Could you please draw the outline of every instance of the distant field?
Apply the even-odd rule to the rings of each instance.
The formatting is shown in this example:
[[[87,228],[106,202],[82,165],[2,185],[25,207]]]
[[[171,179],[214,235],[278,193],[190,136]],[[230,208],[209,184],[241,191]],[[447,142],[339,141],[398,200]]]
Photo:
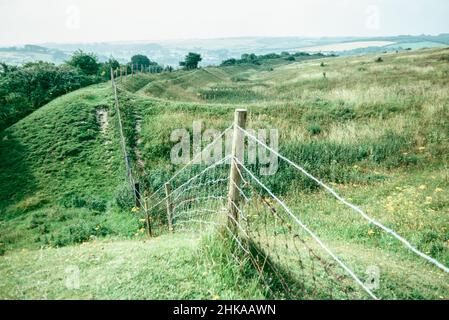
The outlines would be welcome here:
[[[350,50],[362,48],[373,47],[382,47],[392,45],[394,44],[394,42],[388,41],[357,41],[355,42],[348,42],[332,44],[319,46],[307,47],[299,48],[298,51],[315,52],[334,52]]]
[[[428,48],[435,48],[448,46],[445,44],[437,42],[425,41],[421,41],[423,42],[402,42],[389,45],[386,47],[400,47],[404,49],[407,48],[413,49]]]

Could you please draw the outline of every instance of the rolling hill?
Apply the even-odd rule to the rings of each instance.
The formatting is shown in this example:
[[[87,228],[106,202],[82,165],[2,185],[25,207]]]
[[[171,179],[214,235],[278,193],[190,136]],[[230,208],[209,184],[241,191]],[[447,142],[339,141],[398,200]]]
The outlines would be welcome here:
[[[449,116],[449,49],[443,48],[351,57],[326,58],[294,62],[283,60],[270,61],[259,66],[245,65],[213,67],[159,74],[142,74],[118,80],[119,98],[124,121],[124,129],[135,172],[139,174],[142,184],[149,193],[170,177],[178,167],[170,164],[170,133],[177,128],[191,129],[193,120],[202,120],[204,128],[226,129],[232,121],[233,109],[245,107],[249,112],[248,127],[279,129],[280,152],[342,192],[349,199],[362,206],[378,219],[403,235],[419,248],[449,266],[448,192]],[[270,297],[257,286],[257,277],[247,277],[248,289],[240,295],[242,277],[229,275],[239,267],[230,262],[215,275],[207,272],[219,266],[221,254],[209,250],[206,242],[192,240],[190,247],[182,241],[190,235],[177,234],[174,239],[166,235],[144,242],[143,223],[131,210],[132,204],[125,196],[125,170],[120,148],[113,94],[110,83],[103,83],[75,91],[56,99],[0,133],[0,211],[1,275],[0,298],[60,297],[65,298],[157,298]],[[447,277],[383,236],[318,190],[299,174],[281,171],[266,181],[270,187],[290,203],[304,222],[346,260],[359,269],[362,264],[374,263],[390,271],[382,278],[390,284],[381,290],[383,296],[391,298],[449,298]],[[62,272],[74,260],[88,280],[98,272],[105,278],[129,270],[133,275],[129,281],[120,276],[110,281],[107,287],[84,282],[80,290],[70,291],[62,287]],[[138,261],[136,266],[121,265],[116,261],[127,253]],[[195,273],[206,272],[204,279],[195,276],[183,286],[181,282]],[[45,294],[35,286],[36,280],[46,284]],[[154,281],[144,277],[145,271],[158,279]],[[174,273],[154,273],[172,267]],[[162,226],[156,226],[157,234],[164,234]],[[152,288],[144,288],[148,281],[156,285]],[[174,275],[184,266],[188,266],[182,274]],[[175,285],[167,287],[164,276]],[[174,250],[185,254],[167,255]],[[137,159],[145,164],[143,171]]]

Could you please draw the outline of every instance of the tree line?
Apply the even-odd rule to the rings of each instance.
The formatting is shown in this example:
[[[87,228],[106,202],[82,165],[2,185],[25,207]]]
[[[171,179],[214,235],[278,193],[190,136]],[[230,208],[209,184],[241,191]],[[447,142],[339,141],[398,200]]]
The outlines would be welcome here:
[[[325,57],[334,57],[334,54],[329,55],[325,55],[320,53],[296,52],[297,53],[282,52],[281,54],[271,53],[266,54],[262,55],[257,55],[253,53],[249,54],[243,54],[240,59],[232,58],[225,60],[221,63],[221,66],[230,66],[235,65],[246,64],[261,65],[264,61],[276,59],[284,59],[291,62],[309,59]]]
[[[145,70],[153,73],[170,72],[175,69],[171,66],[161,66],[157,62],[150,60],[147,56],[139,54],[132,56],[129,63],[121,65],[118,60],[111,58],[104,62],[100,62],[94,53],[88,53],[78,50],[66,61],[60,65],[42,61],[25,63],[21,66],[10,65],[0,62],[0,132],[55,98],[80,88],[93,84],[110,80],[110,69],[126,68],[129,74],[133,70]],[[196,53],[189,53],[179,65],[185,69],[196,69],[202,57]]]

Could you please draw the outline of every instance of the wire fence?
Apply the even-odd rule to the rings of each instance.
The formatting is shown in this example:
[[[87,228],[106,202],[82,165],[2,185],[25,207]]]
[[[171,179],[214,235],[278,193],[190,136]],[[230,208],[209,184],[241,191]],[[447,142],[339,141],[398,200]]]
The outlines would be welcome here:
[[[449,268],[427,254],[422,252],[392,229],[385,226],[345,199],[334,190],[300,166],[270,147],[236,122],[225,130],[190,161],[147,197],[139,194],[139,204],[144,210],[147,221],[147,228],[151,235],[151,222],[158,222],[160,227],[167,227],[171,233],[186,230],[199,233],[209,231],[221,234],[224,240],[232,244],[230,252],[237,262],[249,261],[259,275],[259,279],[267,292],[271,292],[276,297],[294,299],[318,299],[325,298],[342,299],[365,298],[377,299],[381,298],[374,292],[379,288],[364,276],[366,269],[361,267],[364,263],[356,263],[357,257],[348,258],[348,254],[340,254],[342,250],[328,245],[329,240],[324,241],[320,234],[301,219],[296,205],[294,210],[276,195],[262,180],[258,172],[235,153],[235,144],[232,152],[211,164],[201,162],[202,155],[222,141],[222,137],[230,130],[234,130],[234,136],[238,133],[244,139],[255,142],[259,147],[275,155],[289,166],[300,172],[333,196],[335,200],[355,212],[360,219],[397,240],[410,252],[415,254],[445,273],[449,273]],[[402,276],[393,275],[389,280],[406,283],[411,270],[404,267]],[[233,166],[237,171],[236,179],[231,178]],[[395,297],[395,292],[392,288],[388,297]]]
[[[124,162],[126,170],[126,176],[127,184],[129,184],[129,189],[132,193],[136,207],[143,209],[145,217],[145,223],[148,236],[152,236],[151,218],[148,210],[148,206],[146,200],[146,195],[140,191],[138,180],[134,177],[132,168],[131,159],[127,147],[127,142],[124,133],[122,117],[122,113],[120,109],[118,90],[114,75],[117,76],[118,71],[111,68],[110,72],[111,78],[111,82],[113,90],[114,96],[114,105],[117,116],[118,128],[120,140],[120,146],[123,154]],[[120,70],[120,79],[124,74]]]

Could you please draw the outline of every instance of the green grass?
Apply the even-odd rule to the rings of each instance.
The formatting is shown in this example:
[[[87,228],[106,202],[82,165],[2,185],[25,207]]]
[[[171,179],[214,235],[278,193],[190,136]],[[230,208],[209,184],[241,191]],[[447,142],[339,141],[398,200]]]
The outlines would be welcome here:
[[[263,298],[263,293],[259,290],[255,281],[237,284],[232,282],[233,275],[229,274],[224,278],[220,266],[210,262],[211,255],[207,255],[201,250],[200,239],[190,234],[176,234],[169,236],[165,235],[149,241],[125,240],[108,241],[98,240],[84,243],[78,246],[70,246],[58,249],[52,248],[37,250],[18,250],[0,257],[0,273],[2,280],[0,284],[0,294],[2,298],[13,299],[240,299]],[[75,288],[71,280],[74,273],[79,275],[79,288]]]
[[[383,223],[397,231],[421,250],[449,266],[448,191],[449,163],[449,80],[448,48],[382,54],[383,63],[374,62],[379,55],[331,58],[290,63],[286,61],[259,66],[245,65],[129,77],[118,83],[128,149],[143,186],[149,191],[158,187],[180,167],[170,164],[171,136],[172,129],[185,128],[191,132],[193,120],[203,120],[203,128],[225,129],[232,123],[233,109],[243,107],[249,109],[248,128],[279,129],[280,151],[335,188],[343,195]],[[281,298],[282,294],[269,295],[257,281],[247,265],[235,265],[217,241],[198,241],[185,234],[172,236],[164,235],[145,244],[141,242],[143,222],[131,212],[129,199],[121,199],[125,176],[110,83],[88,87],[58,98],[0,134],[0,237],[2,284],[1,297],[44,297],[119,298],[210,298],[216,295],[229,298]],[[299,173],[282,163],[276,175],[262,178],[264,182],[292,208],[294,212],[352,267],[362,276],[366,265],[378,264],[388,284],[379,292],[380,296],[392,298],[448,298],[448,277],[409,253],[399,244],[343,207]],[[89,284],[74,293],[60,285],[66,261],[80,254],[80,265],[86,265],[87,279],[92,279],[99,269],[102,286]],[[114,259],[134,253],[137,265],[114,269]],[[108,110],[109,128],[104,133],[96,115],[98,108]],[[149,257],[162,257],[179,247],[179,254],[148,263]],[[137,275],[131,281],[119,277],[128,269]],[[44,247],[44,259],[36,265],[30,263],[39,257],[39,247]],[[145,164],[145,171],[136,165],[136,149]],[[88,260],[88,253],[101,258],[98,263]],[[118,274],[119,279],[107,285],[107,278]],[[23,277],[17,291],[13,284],[19,276]],[[195,244],[186,249],[184,238]],[[214,269],[215,275],[197,276]],[[47,285],[37,287],[36,280]],[[146,288],[149,280],[156,285]],[[241,283],[249,283],[246,291]],[[169,278],[173,287],[165,283]]]

